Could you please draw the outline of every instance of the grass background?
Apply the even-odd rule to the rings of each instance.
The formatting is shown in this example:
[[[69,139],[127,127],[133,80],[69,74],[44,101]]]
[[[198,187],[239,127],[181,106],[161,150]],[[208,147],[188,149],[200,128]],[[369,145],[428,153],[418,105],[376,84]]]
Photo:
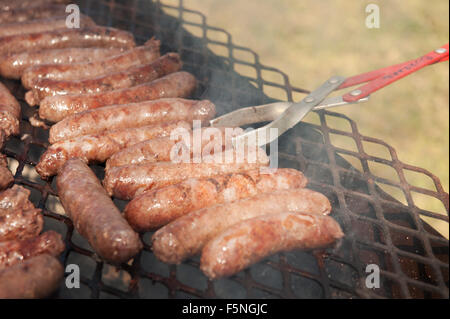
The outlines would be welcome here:
[[[350,76],[416,58],[448,42],[449,34],[449,0],[424,1],[420,0],[374,0],[370,1],[344,0],[244,0],[183,0],[184,6],[205,13],[209,25],[220,27],[231,33],[234,43],[251,48],[260,55],[262,63],[279,69],[289,74],[292,85],[312,90],[332,75]],[[449,191],[449,76],[448,61],[424,69],[372,95],[370,102],[357,106],[338,107],[332,111],[344,113],[356,122],[362,134],[383,140],[395,148],[401,161],[426,169],[440,178],[445,190]],[[380,7],[380,29],[368,29],[365,25],[366,14],[365,9],[372,2]],[[416,206],[446,214],[442,203],[418,194],[415,199]],[[432,183],[418,174],[410,174],[407,179],[414,185],[434,188]],[[380,177],[387,173],[386,168],[374,168]],[[448,235],[448,224],[444,224],[444,231]],[[402,194],[395,194],[402,201]]]

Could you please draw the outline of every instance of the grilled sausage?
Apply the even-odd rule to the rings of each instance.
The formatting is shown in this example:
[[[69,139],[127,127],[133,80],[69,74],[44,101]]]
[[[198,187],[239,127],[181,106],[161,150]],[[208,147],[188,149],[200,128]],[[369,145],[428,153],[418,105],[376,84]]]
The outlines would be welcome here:
[[[35,237],[42,231],[43,225],[43,218],[40,209],[36,209],[32,203],[28,199],[30,191],[20,186],[14,185],[13,187],[0,193],[0,242],[11,240],[20,240]]]
[[[84,79],[97,77],[114,72],[122,71],[134,66],[150,63],[160,57],[160,41],[151,39],[142,46],[133,48],[126,51],[119,55],[110,57],[101,61],[94,61],[83,63],[74,63],[60,64],[56,65],[52,64],[35,66],[24,71],[22,78],[22,84],[27,89],[32,89],[34,85],[38,80],[46,78],[56,80],[65,80],[74,81]]]
[[[124,214],[130,225],[137,231],[143,232],[158,228],[190,212],[206,207],[227,202],[230,202],[262,193],[267,193],[282,189],[302,188],[306,186],[307,180],[302,173],[296,170],[286,168],[277,170],[271,173],[262,173],[258,170],[254,170],[243,173],[238,173],[202,179],[190,179],[174,185],[141,194],[135,198],[125,207]]]
[[[60,255],[65,250],[65,245],[60,234],[53,231],[48,231],[37,237],[19,241],[20,240],[13,240],[0,243],[0,271],[3,269],[14,265],[32,257],[43,254],[47,254],[56,257]]]
[[[36,10],[38,10],[37,7],[53,4],[61,4],[69,3],[69,0],[3,0],[1,1],[0,2],[0,11],[7,11],[20,9],[24,9],[30,7],[35,7]]]
[[[210,128],[200,129],[200,147],[195,146],[193,142],[195,133],[188,134],[189,141],[184,141],[182,136],[161,137],[141,142],[126,148],[116,153],[107,160],[106,165],[106,171],[113,167],[128,165],[132,165],[155,162],[165,162],[172,161],[172,152],[182,149],[189,152],[189,159],[198,156],[196,152],[207,155],[212,155],[218,151],[220,152],[232,146],[232,138],[244,133],[244,129],[238,128]],[[199,128],[193,131],[198,132]]]
[[[114,263],[122,263],[127,261],[136,255],[142,248],[142,244],[137,233],[135,233],[122,216],[120,212],[106,193],[96,176],[92,171],[84,162],[79,159],[70,159],[63,167],[57,177],[57,188],[59,197],[64,208],[69,217],[73,220],[75,227],[81,235],[85,237],[96,252],[105,260]]]
[[[168,75],[154,81],[129,88],[93,94],[71,95],[47,97],[41,101],[39,111],[39,116],[44,119],[54,122],[60,121],[67,116],[103,106],[133,103],[164,98],[174,98],[178,97],[183,98],[188,97],[192,94],[196,87],[196,79],[190,73],[184,72],[176,72]]]
[[[128,32],[112,28],[102,27],[96,27],[94,28],[72,29],[63,29],[38,33],[32,33],[9,36],[0,38],[0,56],[18,53],[25,51],[34,51],[46,49],[57,49],[75,47],[135,47],[134,39],[132,34]]]
[[[190,178],[207,178],[219,175],[241,172],[263,167],[269,165],[269,159],[262,149],[255,150],[251,148],[245,153],[252,154],[242,160],[226,161],[219,158],[221,154],[216,154],[204,157],[202,163],[177,163],[167,162],[147,163],[136,165],[127,165],[118,167],[114,167],[106,171],[103,184],[109,195],[113,196],[120,199],[129,200],[144,192],[153,190],[178,183]],[[253,162],[246,159],[253,157],[257,159]],[[212,158],[218,158],[215,162],[207,157]],[[230,148],[226,153],[234,151]]]
[[[55,17],[29,21],[23,22],[19,22],[8,24],[1,25],[0,32],[0,37],[12,36],[15,35],[31,33],[37,33],[67,28],[66,21],[66,16]],[[85,15],[80,15],[80,27],[84,28],[87,27],[95,27],[96,25],[93,20],[89,17]]]
[[[123,48],[68,48],[64,49],[44,50],[29,52],[25,52],[11,55],[6,57],[0,61],[0,75],[6,78],[16,79],[20,79],[24,71],[29,68],[34,66],[48,64],[64,64],[87,63],[102,60],[123,53]]]
[[[145,140],[157,137],[170,135],[171,131],[178,127],[190,129],[190,123],[180,121],[176,123],[166,123],[136,128],[109,131],[96,135],[86,135],[53,144],[47,150],[41,157],[36,169],[40,176],[45,179],[58,173],[59,170],[67,160],[77,157],[87,163],[99,162],[103,162],[119,150],[139,142]]]
[[[0,155],[0,191],[5,189],[14,182],[14,178],[11,172],[8,168],[8,165],[7,160],[5,155],[1,154]],[[2,146],[0,141],[0,148]]]
[[[296,249],[314,249],[328,246],[344,235],[338,223],[332,218],[328,216],[322,216],[304,213],[288,213],[270,214],[261,216],[243,221],[233,226],[221,233],[206,244],[202,251],[200,268],[211,280],[226,276],[230,276],[244,269],[270,255],[283,251],[288,251]]]
[[[63,278],[64,272],[62,265],[55,257],[48,255],[42,254],[0,271],[0,299],[37,299],[47,297],[57,289]]]
[[[301,189],[280,190],[275,192],[262,194],[229,203],[212,206],[195,211],[181,217],[160,229],[152,237],[153,244],[152,248],[155,255],[165,263],[177,264],[189,257],[197,254],[207,242],[231,226],[245,220],[259,216],[268,214],[286,212],[311,213],[325,216],[331,212],[331,206],[327,198],[322,194],[306,189]]]
[[[48,96],[75,94],[91,94],[127,88],[155,80],[163,76],[179,71],[182,66],[181,59],[177,53],[170,53],[149,64],[133,67],[124,71],[108,74],[97,78],[74,81],[45,79],[42,79],[35,83],[32,90],[26,93],[25,99],[29,105],[37,105],[44,98]]]
[[[59,4],[49,4],[51,5],[38,6],[32,5],[23,9],[14,9],[6,11],[0,11],[0,25],[5,24],[23,22],[31,20],[50,18],[56,16],[61,16],[66,14],[66,6]]]
[[[3,130],[6,136],[19,134],[19,123],[21,115],[21,107],[19,103],[15,98],[4,85],[0,81],[0,130]]]
[[[53,143],[83,135],[92,134],[98,134],[108,130],[121,129],[136,127],[167,122],[173,122],[183,120],[189,122],[196,120],[200,120],[204,122],[215,117],[215,106],[208,100],[200,101],[181,99],[161,99],[154,101],[149,101],[131,104],[119,105],[103,107],[72,115],[53,125],[50,130],[49,135],[49,142]]]

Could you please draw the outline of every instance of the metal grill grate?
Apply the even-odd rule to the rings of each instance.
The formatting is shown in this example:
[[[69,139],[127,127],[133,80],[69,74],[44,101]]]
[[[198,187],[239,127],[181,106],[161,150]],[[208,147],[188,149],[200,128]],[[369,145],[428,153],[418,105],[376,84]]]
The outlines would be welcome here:
[[[23,105],[22,137],[9,139],[5,149],[17,183],[31,189],[33,202],[45,211],[46,229],[53,229],[65,235],[67,249],[61,257],[63,264],[77,263],[81,269],[81,288],[68,290],[63,284],[55,297],[66,298],[271,298],[448,298],[448,241],[426,224],[420,216],[448,223],[449,199],[438,178],[425,170],[402,163],[398,158],[394,149],[382,141],[361,135],[353,121],[341,114],[324,111],[316,112],[310,123],[301,123],[279,139],[279,166],[298,168],[310,178],[310,187],[327,195],[334,208],[332,214],[340,223],[346,235],[339,245],[325,251],[284,253],[276,255],[232,277],[212,282],[201,274],[198,257],[178,266],[169,266],[158,261],[151,252],[149,232],[142,237],[146,245],[144,251],[130,263],[117,268],[100,261],[86,242],[74,229],[71,221],[65,216],[56,194],[53,181],[43,182],[33,169],[47,144],[48,131],[32,127],[27,120],[35,111],[24,104],[23,90],[18,83],[5,81]],[[202,14],[184,8],[182,0],[176,2],[135,0],[97,1],[84,0],[79,2],[83,11],[95,19],[96,23],[131,30],[141,44],[153,35],[162,41],[162,52],[175,51],[180,52],[185,63],[184,69],[195,74],[201,84],[195,97],[209,98],[216,103],[220,115],[244,106],[262,104],[273,101],[272,95],[291,101],[299,99],[305,91],[291,86],[285,73],[261,64],[257,54],[247,48],[234,45],[230,35],[223,30],[209,26]],[[381,284],[379,289],[365,288],[367,264],[376,264],[380,267]],[[435,212],[417,207],[416,194],[435,199],[442,207]],[[425,187],[410,185],[408,176],[412,173],[428,176],[431,185]],[[104,167],[94,166],[94,170],[101,176]],[[338,121],[349,129],[345,130],[335,128]],[[116,201],[120,208],[125,202]]]

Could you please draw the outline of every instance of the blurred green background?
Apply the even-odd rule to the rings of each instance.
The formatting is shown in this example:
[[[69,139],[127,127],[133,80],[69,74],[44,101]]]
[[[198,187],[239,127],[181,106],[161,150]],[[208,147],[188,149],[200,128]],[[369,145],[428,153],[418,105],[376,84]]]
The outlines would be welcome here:
[[[288,74],[293,85],[312,90],[332,75],[350,76],[416,58],[448,42],[449,34],[449,0],[424,1],[420,0],[401,1],[397,0],[370,1],[348,0],[245,0],[183,0],[184,6],[205,13],[208,24],[225,29],[232,35],[234,44],[249,47],[259,54],[262,63],[279,69]],[[406,163],[426,169],[438,176],[447,192],[449,188],[449,76],[448,61],[424,69],[374,94],[369,102],[358,106],[349,106],[337,108],[332,111],[344,113],[356,122],[361,133],[385,141],[396,149],[400,160]],[[380,7],[380,29],[370,29],[365,26],[366,6],[372,3]],[[418,194],[414,200],[418,207],[446,214],[442,203]],[[407,178],[412,184],[433,189],[433,183],[419,174],[410,174]],[[374,168],[379,177],[389,174],[385,167]],[[404,197],[399,191],[396,197],[404,202]],[[343,147],[352,141],[342,141]],[[448,223],[443,229],[448,234]],[[391,194],[397,191],[387,189]],[[344,124],[336,123],[337,127]]]

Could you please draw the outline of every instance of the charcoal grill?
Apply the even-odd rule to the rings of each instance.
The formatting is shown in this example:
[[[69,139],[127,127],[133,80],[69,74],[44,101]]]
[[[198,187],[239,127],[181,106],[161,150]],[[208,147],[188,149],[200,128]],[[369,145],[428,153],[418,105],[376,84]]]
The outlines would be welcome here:
[[[88,244],[74,229],[72,222],[64,215],[56,195],[54,179],[47,182],[41,181],[33,168],[47,145],[48,130],[32,127],[27,119],[36,111],[26,105],[23,99],[23,89],[18,82],[5,81],[23,105],[22,134],[20,138],[11,138],[4,148],[17,183],[31,189],[33,202],[44,211],[47,229],[54,229],[64,235],[67,247],[60,260],[65,264],[78,264],[81,270],[81,288],[68,290],[63,283],[53,298],[346,298],[448,298],[449,271],[448,260],[449,250],[448,241],[422,220],[420,216],[448,223],[449,199],[438,178],[426,170],[408,165],[399,160],[394,149],[379,139],[363,136],[353,121],[344,115],[327,111],[315,112],[315,120],[301,123],[279,139],[279,166],[296,168],[304,172],[310,179],[309,187],[327,195],[334,208],[332,214],[340,223],[346,235],[339,244],[324,251],[283,253],[271,257],[232,277],[209,282],[199,269],[199,258],[194,258],[178,266],[169,266],[158,261],[152,253],[149,244],[150,233],[143,235],[145,250],[130,263],[115,267],[102,262],[92,251]],[[291,85],[286,74],[261,63],[257,54],[247,48],[233,44],[231,36],[224,30],[207,25],[205,16],[198,12],[186,9],[181,1],[122,0],[98,1],[79,1],[82,11],[92,17],[98,24],[117,27],[133,32],[140,44],[153,35],[162,40],[162,52],[175,51],[181,53],[185,70],[192,72],[201,81],[195,97],[212,99],[216,103],[219,115],[232,111],[240,107],[274,102],[269,93],[274,91],[281,92],[288,101],[298,100],[308,91]],[[366,288],[366,267],[369,263],[379,265],[381,279],[380,288]],[[421,208],[416,202],[417,194],[433,199],[443,207],[435,212]],[[414,186],[407,177],[412,173],[429,178],[429,185]],[[373,165],[381,165],[384,171],[392,172],[388,176],[376,174]],[[339,143],[344,138],[354,143],[353,149]],[[333,125],[337,122],[344,123],[349,129],[338,129]],[[101,176],[104,167],[94,166],[94,170]],[[238,70],[252,70],[244,75]],[[124,203],[116,200],[118,207],[123,207]]]

